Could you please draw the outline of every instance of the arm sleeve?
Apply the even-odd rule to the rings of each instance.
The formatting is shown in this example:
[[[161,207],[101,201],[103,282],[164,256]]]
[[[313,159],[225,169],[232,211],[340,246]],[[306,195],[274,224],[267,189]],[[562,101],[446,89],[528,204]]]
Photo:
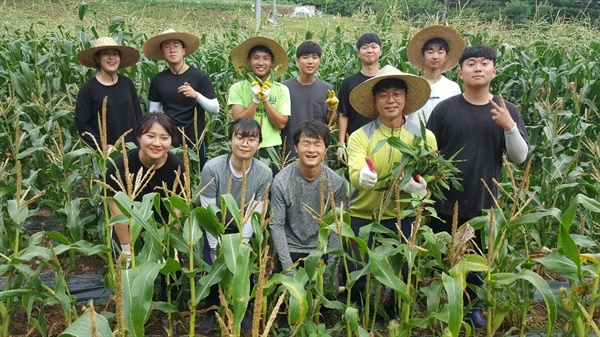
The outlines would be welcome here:
[[[207,98],[199,92],[199,94],[196,100],[202,107],[205,111],[211,114],[216,114],[219,112],[220,106],[218,101],[216,98],[210,99]]]
[[[520,133],[518,129],[516,122],[515,125],[511,130],[505,132],[505,139],[507,152],[510,160],[518,164],[524,162],[527,156],[528,150],[528,145],[523,137]]]
[[[279,259],[284,270],[290,268],[293,263],[288,248],[287,240],[284,227],[286,216],[286,209],[285,200],[282,192],[278,185],[274,183],[271,193],[271,214],[272,216],[270,224],[270,230],[272,239]]]
[[[150,101],[149,106],[149,112],[161,112],[162,106],[163,105],[159,102]]]

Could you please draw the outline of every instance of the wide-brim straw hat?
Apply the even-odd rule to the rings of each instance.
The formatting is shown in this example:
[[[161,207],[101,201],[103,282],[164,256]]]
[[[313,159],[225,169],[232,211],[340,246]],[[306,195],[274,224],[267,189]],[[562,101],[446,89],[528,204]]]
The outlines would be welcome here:
[[[186,56],[191,54],[198,49],[200,42],[199,37],[188,33],[177,32],[173,29],[169,29],[147,40],[142,47],[142,50],[145,56],[151,59],[160,60],[165,60],[164,54],[161,48],[162,43],[168,40],[177,40],[182,41],[185,46],[186,52]]]
[[[284,48],[275,41],[271,39],[263,37],[253,37],[246,40],[232,50],[232,62],[235,68],[238,69],[245,67],[248,63],[248,54],[251,49],[257,46],[263,46],[269,49],[273,54],[273,61],[272,68],[279,66],[278,72],[276,74],[277,77],[281,76],[288,69],[288,56]]]
[[[423,58],[422,49],[426,42],[434,38],[439,38],[445,40],[448,44],[450,50],[448,54],[448,58],[441,71],[445,72],[453,68],[457,65],[465,47],[464,39],[458,31],[451,27],[443,25],[434,25],[422,29],[412,37],[407,46],[407,55],[408,59],[413,66],[420,70],[423,70]]]
[[[430,97],[431,90],[430,86],[426,80],[418,76],[400,71],[392,66],[388,65],[379,70],[377,75],[365,81],[353,89],[350,94],[350,102],[353,108],[362,115],[372,118],[377,118],[378,114],[375,108],[374,95],[372,91],[374,86],[382,80],[391,78],[400,79],[406,83],[407,89],[403,114],[407,115],[416,111],[426,104]]]
[[[120,45],[111,37],[100,37],[94,41],[93,46],[87,49],[80,51],[77,55],[79,62],[83,65],[92,68],[98,68],[98,63],[95,58],[96,53],[104,49],[117,49],[120,53],[120,60],[119,69],[131,66],[138,62],[140,55],[139,51],[131,47]]]

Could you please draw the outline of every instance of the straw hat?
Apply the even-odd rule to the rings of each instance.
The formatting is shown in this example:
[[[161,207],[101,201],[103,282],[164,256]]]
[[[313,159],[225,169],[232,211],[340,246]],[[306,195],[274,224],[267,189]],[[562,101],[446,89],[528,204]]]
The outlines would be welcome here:
[[[168,40],[177,40],[182,41],[185,46],[186,51],[186,55],[190,55],[197,50],[200,44],[200,38],[192,34],[177,32],[173,29],[169,29],[147,40],[142,47],[142,50],[145,56],[151,59],[160,60],[165,60],[163,52],[161,48],[162,43]]]
[[[276,76],[279,77],[287,70],[288,64],[288,56],[283,47],[273,40],[263,37],[253,37],[246,40],[232,50],[232,61],[235,69],[239,69],[248,64],[248,54],[251,49],[257,46],[266,46],[273,54],[273,58],[274,58],[272,67],[280,66]]]
[[[407,46],[407,55],[409,62],[418,69],[422,71],[423,55],[421,51],[426,42],[434,38],[439,38],[444,40],[448,43],[450,51],[449,50],[448,59],[444,65],[442,72],[445,72],[453,68],[458,65],[458,61],[464,50],[464,40],[459,32],[451,27],[443,25],[434,25],[422,29],[412,37]]]
[[[377,75],[365,81],[353,89],[350,94],[350,102],[353,108],[362,115],[372,118],[377,118],[378,113],[375,110],[374,96],[372,91],[374,86],[382,80],[390,78],[400,79],[406,83],[408,89],[406,94],[405,103],[403,114],[407,115],[416,111],[422,107],[429,100],[431,90],[430,86],[426,80],[418,76],[400,71],[392,66],[388,65],[379,70]]]
[[[131,47],[120,45],[111,37],[100,37],[94,41],[93,46],[87,49],[80,51],[77,55],[79,62],[83,65],[92,68],[97,68],[98,64],[94,56],[99,51],[106,49],[117,49],[120,53],[120,60],[119,69],[134,65],[139,60],[140,56],[139,51]]]

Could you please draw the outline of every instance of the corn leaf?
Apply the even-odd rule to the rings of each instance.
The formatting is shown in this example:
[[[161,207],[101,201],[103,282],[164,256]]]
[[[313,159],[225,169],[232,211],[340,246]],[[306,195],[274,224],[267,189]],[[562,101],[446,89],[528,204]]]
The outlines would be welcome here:
[[[62,333],[57,336],[62,337],[85,337],[90,336],[92,329],[92,324],[90,315],[90,311],[85,311],[79,318],[68,326]],[[112,332],[108,322],[106,318],[100,314],[96,314],[94,319],[95,323],[96,330],[98,334],[97,337],[112,337]]]

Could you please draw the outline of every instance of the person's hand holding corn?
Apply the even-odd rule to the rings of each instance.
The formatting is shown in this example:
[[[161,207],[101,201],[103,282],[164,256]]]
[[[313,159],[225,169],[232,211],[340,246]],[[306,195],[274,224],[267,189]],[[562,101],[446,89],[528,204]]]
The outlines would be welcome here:
[[[339,103],[339,99],[335,96],[335,92],[333,90],[329,89],[328,90],[328,98],[326,101],[326,105],[328,110],[332,111],[336,111]]]
[[[271,90],[271,85],[269,81],[262,82],[262,86],[258,81],[254,81],[251,85],[251,90],[254,96],[252,100],[254,103],[258,104],[265,101],[269,99]]]

